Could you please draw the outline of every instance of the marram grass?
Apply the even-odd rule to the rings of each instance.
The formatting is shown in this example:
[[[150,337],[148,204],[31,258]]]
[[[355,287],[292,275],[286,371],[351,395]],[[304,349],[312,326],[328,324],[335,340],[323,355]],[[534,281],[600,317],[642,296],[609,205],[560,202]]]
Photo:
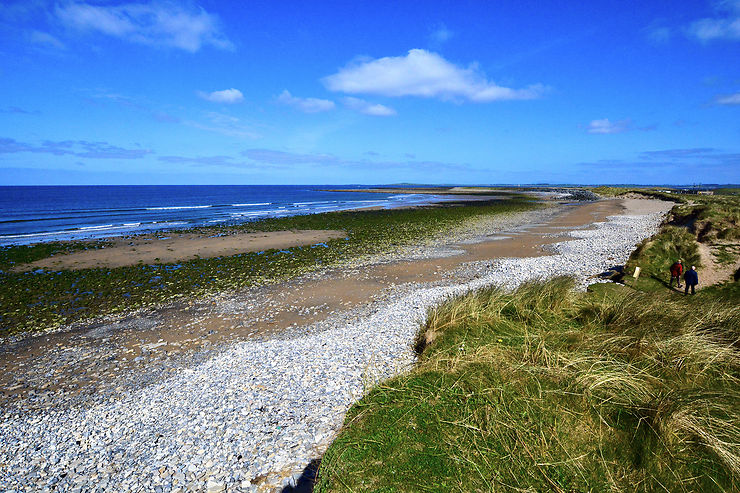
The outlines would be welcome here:
[[[316,491],[562,491],[641,491],[645,492],[738,491],[740,484],[740,313],[737,302],[723,302],[707,295],[688,298],[642,293],[612,285],[590,293],[574,293],[569,279],[558,279],[545,283],[526,284],[512,294],[489,288],[457,298],[430,312],[428,321],[418,337],[419,364],[413,371],[375,387],[350,410],[343,429],[322,460]]]

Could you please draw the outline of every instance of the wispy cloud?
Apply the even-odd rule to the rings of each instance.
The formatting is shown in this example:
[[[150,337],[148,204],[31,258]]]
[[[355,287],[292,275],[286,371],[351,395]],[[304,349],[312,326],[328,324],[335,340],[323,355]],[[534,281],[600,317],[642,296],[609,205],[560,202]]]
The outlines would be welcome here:
[[[606,170],[637,170],[650,169],[654,170],[672,166],[675,164],[668,162],[656,162],[636,161],[613,159],[603,159],[591,162],[581,162],[577,165],[584,168]],[[629,178],[625,178],[625,182],[629,182]]]
[[[254,161],[262,163],[289,165],[315,163],[313,164],[328,163],[335,163],[339,161],[337,157],[327,154],[305,154],[288,152],[266,149],[257,148],[245,150],[240,154]]]
[[[653,42],[657,44],[664,44],[671,40],[673,33],[671,29],[667,27],[663,26],[650,26],[646,31],[648,39]]]
[[[323,78],[323,82],[329,90],[353,94],[370,94],[393,97],[412,96],[450,100],[467,100],[473,102],[488,102],[502,100],[531,99],[540,97],[545,90],[544,86],[538,84],[522,89],[516,89],[500,86],[488,80],[474,63],[463,69],[446,60],[438,54],[421,49],[412,49],[404,56],[364,60],[350,64],[332,75]]]
[[[740,153],[727,153],[714,148],[679,148],[677,149],[671,149],[652,151],[645,151],[639,154],[641,159],[652,160],[658,160],[679,162],[692,162],[700,165],[715,164],[723,166],[740,166]]]
[[[114,104],[126,108],[138,111],[149,116],[156,121],[163,123],[182,123],[181,118],[171,114],[167,111],[154,108],[151,102],[103,90],[97,90],[85,96],[85,100],[91,104],[98,105],[108,103]]]
[[[58,50],[66,50],[66,45],[58,39],[52,35],[48,33],[36,30],[32,30],[29,36],[29,39],[32,44]]]
[[[239,89],[231,88],[229,89],[215,91],[208,93],[209,92],[198,91],[197,93],[201,98],[212,102],[230,104],[241,103],[245,98]]]
[[[99,159],[138,159],[152,153],[152,150],[138,148],[128,149],[112,145],[106,142],[95,142],[79,140],[59,141],[44,141],[40,144],[34,144],[19,142],[11,138],[0,138],[0,153],[18,153],[22,152],[50,154],[59,156],[68,155],[84,158]]]
[[[608,159],[578,163],[579,167],[615,174],[621,182],[634,182],[648,178],[653,181],[658,180],[662,183],[671,183],[680,184],[695,180],[708,171],[721,174],[724,180],[735,181],[740,178],[736,170],[740,170],[740,153],[726,153],[714,148],[677,148],[652,151],[645,151],[638,154],[636,160]]]
[[[740,40],[740,1],[736,0],[727,0],[716,3],[717,17],[705,18],[696,21],[691,24],[688,29],[688,34],[693,37],[703,42],[722,39],[729,40]]]
[[[318,113],[332,110],[336,107],[334,101],[309,97],[310,98],[305,98],[293,96],[288,90],[283,90],[283,92],[276,98],[279,103],[294,107],[303,112],[308,113]]]
[[[171,156],[161,156],[157,158],[159,161],[176,164],[187,164],[192,165],[192,164],[204,166],[231,166],[233,163],[233,158],[229,156],[217,155],[218,156],[195,157],[174,156],[170,155]]]
[[[0,3],[0,19],[6,19],[14,22],[27,20],[40,12],[44,12],[48,6],[48,2],[44,0],[21,0],[16,2],[10,1]]]
[[[740,92],[732,94],[718,96],[715,101],[717,104],[726,105],[740,105]]]
[[[103,90],[97,90],[85,96],[85,97],[88,102],[94,104],[112,103],[117,105],[140,110],[148,111],[149,109],[146,105],[128,96]]]
[[[244,123],[238,118],[227,114],[216,112],[209,112],[204,115],[209,122],[203,123],[198,121],[188,120],[183,120],[182,123],[188,126],[232,137],[251,139],[257,139],[262,136],[250,126]]]
[[[672,159],[681,158],[693,158],[706,156],[715,152],[715,148],[683,148],[679,149],[672,149],[653,151],[645,151],[640,154],[642,158]]]
[[[10,106],[3,109],[0,109],[0,113],[14,114],[35,115],[39,115],[42,113],[37,110],[31,111],[15,106]]]
[[[632,123],[631,119],[625,119],[614,122],[610,121],[608,118],[602,119],[592,120],[586,128],[586,131],[591,134],[615,134],[625,132],[632,129]]]
[[[160,162],[186,166],[184,167],[199,168],[205,167],[212,168],[228,168],[258,172],[273,172],[288,169],[288,166],[276,164],[266,163],[252,162],[225,155],[203,156],[185,156],[170,155],[166,156],[161,156],[157,158]]]
[[[92,5],[81,1],[56,5],[55,15],[63,25],[81,31],[97,32],[131,42],[155,46],[167,46],[191,52],[198,52],[202,46],[207,45],[220,49],[233,49],[233,45],[220,30],[220,22],[216,15],[210,14],[201,8],[189,8],[177,3],[154,2],[150,3],[131,3],[120,5]]]
[[[396,115],[396,111],[389,107],[379,104],[372,103],[355,97],[346,97],[342,99],[346,107],[367,115],[376,116],[391,116]]]
[[[180,118],[163,111],[152,111],[151,116],[157,121],[163,123],[181,123],[182,121]]]
[[[255,162],[265,164],[291,166],[302,165],[329,166],[341,169],[403,169],[431,171],[435,172],[442,171],[455,171],[476,172],[477,170],[465,164],[448,163],[433,161],[385,161],[344,159],[330,154],[306,153],[297,153],[266,149],[256,148],[243,151],[242,155]]]
[[[454,36],[454,32],[448,29],[446,25],[442,23],[435,26],[432,30],[429,36],[431,42],[435,45],[440,45],[446,42]]]

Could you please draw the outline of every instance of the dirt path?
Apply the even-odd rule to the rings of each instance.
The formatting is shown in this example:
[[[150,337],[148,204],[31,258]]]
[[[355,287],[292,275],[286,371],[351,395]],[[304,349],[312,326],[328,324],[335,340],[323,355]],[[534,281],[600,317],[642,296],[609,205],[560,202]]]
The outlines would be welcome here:
[[[0,407],[15,404],[25,408],[47,407],[52,403],[78,396],[113,395],[164,377],[171,372],[193,363],[194,354],[204,357],[209,349],[244,339],[278,336],[287,329],[318,322],[354,307],[382,299],[385,290],[410,282],[441,282],[466,262],[506,257],[529,257],[547,255],[544,246],[563,240],[562,233],[606,218],[638,206],[627,201],[607,200],[571,206],[545,224],[524,225],[474,244],[454,245],[463,252],[457,256],[372,265],[368,267],[335,270],[318,279],[304,278],[281,284],[196,301],[188,300],[122,318],[88,323],[73,330],[31,338],[0,348]],[[648,205],[646,201],[639,201],[643,207]]]

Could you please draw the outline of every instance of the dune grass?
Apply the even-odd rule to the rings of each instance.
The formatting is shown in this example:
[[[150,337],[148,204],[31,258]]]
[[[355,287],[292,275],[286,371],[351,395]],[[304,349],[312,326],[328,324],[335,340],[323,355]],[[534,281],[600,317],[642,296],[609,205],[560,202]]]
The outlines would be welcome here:
[[[526,284],[512,294],[489,288],[452,300],[431,312],[416,344],[421,353],[418,366],[408,374],[389,380],[373,389],[349,411],[344,428],[322,459],[316,491],[671,491],[737,491],[740,486],[740,310],[738,303],[703,294],[688,298],[636,291],[628,287],[603,286],[591,293],[573,293],[571,280],[561,278],[545,283]]]
[[[609,197],[631,192],[677,202],[659,233],[638,246],[624,269],[630,275],[638,265],[643,272],[637,281],[626,275],[626,286],[598,284],[585,294],[571,291],[572,281],[565,278],[524,285],[511,294],[491,288],[454,299],[432,311],[415,344],[420,360],[412,371],[373,388],[349,411],[344,427],[321,461],[316,491],[640,491],[644,492],[739,491],[740,483],[740,282],[730,282],[706,288],[693,297],[678,296],[668,290],[669,266],[680,257],[686,265],[700,265],[698,242],[728,246],[737,235],[740,202],[736,196],[678,196],[654,190],[605,188],[593,190]],[[721,250],[736,259],[734,249],[727,247]]]
[[[104,242],[88,242],[0,248],[0,336],[26,331],[40,331],[101,315],[157,305],[185,297],[192,299],[225,291],[273,283],[325,267],[338,266],[362,255],[386,252],[450,231],[466,221],[487,215],[515,212],[530,209],[538,205],[531,200],[517,194],[504,199],[476,202],[445,203],[438,206],[411,209],[337,212],[269,219],[236,226],[201,228],[188,231],[210,235],[240,231],[273,231],[297,229],[325,229],[347,231],[347,237],[309,246],[247,253],[226,257],[204,258],[168,265],[158,264],[77,270],[16,272],[9,269],[15,265],[76,249],[106,247]]]
[[[634,273],[636,266],[641,268],[640,276],[636,279],[628,276],[624,280],[632,286],[644,291],[665,290],[669,285],[670,277],[669,268],[676,260],[681,259],[685,269],[689,269],[693,265],[700,269],[701,264],[698,246],[695,235],[683,227],[667,225],[663,227],[657,235],[643,241],[631,255],[625,266],[625,272],[629,274]]]
[[[642,242],[632,254],[625,267],[625,273],[631,276],[638,265],[642,271],[637,281],[629,277],[624,278],[625,282],[638,289],[646,291],[656,291],[668,289],[670,279],[669,268],[677,259],[682,259],[686,270],[692,265],[702,267],[699,252],[699,243],[707,245],[716,262],[723,264],[733,264],[740,255],[740,248],[737,241],[740,236],[740,196],[731,193],[733,189],[718,190],[718,194],[710,196],[670,194],[654,189],[636,189],[609,187],[600,187],[592,190],[604,196],[618,197],[629,193],[676,202],[663,226],[658,234]]]

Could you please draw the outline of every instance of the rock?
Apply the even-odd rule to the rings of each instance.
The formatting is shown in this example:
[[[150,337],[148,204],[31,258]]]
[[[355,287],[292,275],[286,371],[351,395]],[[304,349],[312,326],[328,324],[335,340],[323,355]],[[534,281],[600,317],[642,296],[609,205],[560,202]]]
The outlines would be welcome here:
[[[207,493],[220,493],[226,490],[226,486],[225,482],[221,481],[217,481],[209,479],[206,484],[206,489]]]

